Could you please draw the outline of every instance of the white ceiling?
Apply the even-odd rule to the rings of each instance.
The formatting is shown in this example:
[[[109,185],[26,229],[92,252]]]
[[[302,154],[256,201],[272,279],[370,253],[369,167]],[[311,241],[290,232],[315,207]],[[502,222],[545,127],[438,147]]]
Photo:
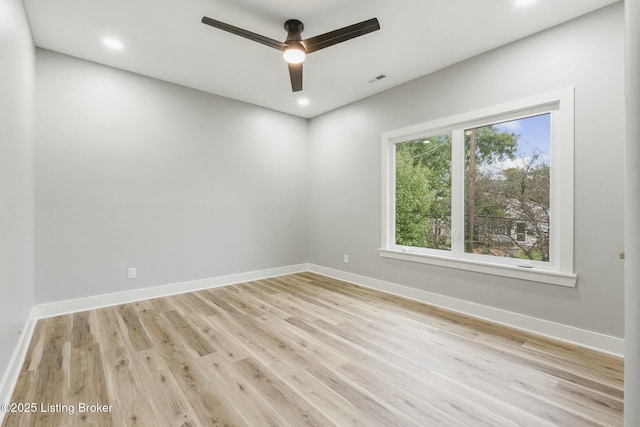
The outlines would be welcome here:
[[[613,3],[618,0],[538,0],[527,6],[516,6],[517,0],[267,0],[24,0],[36,46],[295,115],[309,118],[416,78]],[[304,65],[304,91],[292,93],[286,64],[278,51],[200,23],[203,15],[282,41],[286,39],[283,22],[291,18],[301,19],[305,27],[303,39],[374,17],[379,19],[381,30],[308,55]],[[116,37],[125,44],[121,51],[108,50],[101,42],[104,36]],[[302,96],[310,101],[309,106],[298,106],[297,101]],[[368,81],[383,73],[388,77],[372,84]]]

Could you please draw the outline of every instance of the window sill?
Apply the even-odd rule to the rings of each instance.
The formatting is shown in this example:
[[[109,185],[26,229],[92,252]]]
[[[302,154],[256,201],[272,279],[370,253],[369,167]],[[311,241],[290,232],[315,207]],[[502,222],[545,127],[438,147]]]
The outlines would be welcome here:
[[[379,249],[380,256],[387,258],[427,264],[470,271],[487,274],[537,282],[567,287],[576,287],[577,275],[533,268],[528,268],[506,265],[502,265],[472,260],[465,260],[456,258],[390,249]]]

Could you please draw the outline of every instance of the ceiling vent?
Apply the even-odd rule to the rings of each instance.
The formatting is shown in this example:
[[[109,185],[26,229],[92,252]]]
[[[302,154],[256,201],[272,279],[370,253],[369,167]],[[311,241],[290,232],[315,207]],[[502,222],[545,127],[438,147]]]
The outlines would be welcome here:
[[[385,74],[381,74],[368,81],[368,83],[375,83],[386,78],[387,76]]]

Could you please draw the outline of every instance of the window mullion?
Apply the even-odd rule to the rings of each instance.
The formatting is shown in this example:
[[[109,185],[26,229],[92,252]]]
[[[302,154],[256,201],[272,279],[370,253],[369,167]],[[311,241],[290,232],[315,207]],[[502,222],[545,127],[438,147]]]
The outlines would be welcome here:
[[[460,257],[464,255],[464,133],[463,129],[454,129],[452,132],[452,138],[451,187],[451,200],[452,206],[451,221],[452,223],[451,252],[453,256]]]

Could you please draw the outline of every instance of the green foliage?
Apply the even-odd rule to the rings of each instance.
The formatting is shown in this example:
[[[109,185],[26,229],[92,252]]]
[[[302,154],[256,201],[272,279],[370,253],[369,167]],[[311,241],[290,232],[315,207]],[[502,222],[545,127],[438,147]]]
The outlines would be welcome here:
[[[447,134],[422,140],[408,142],[397,145],[396,158],[396,243],[401,245],[445,249],[450,246],[448,231],[450,227],[451,161],[451,139]]]
[[[543,254],[542,251],[538,250],[530,251],[532,252],[528,255],[522,250],[521,250],[516,254],[516,258],[533,260],[540,261],[548,261]]]
[[[427,247],[426,237],[428,230],[428,223],[426,219],[426,214],[429,210],[436,197],[435,191],[430,188],[427,169],[422,163],[411,161],[411,152],[407,150],[397,150],[396,159],[396,244],[420,247]]]
[[[512,160],[516,157],[517,151],[517,144],[519,136],[511,132],[501,131],[494,126],[485,126],[476,129],[477,141],[475,155],[477,163],[487,165],[508,159]],[[471,154],[469,149],[472,130],[467,130],[465,134],[466,160],[468,165]]]

